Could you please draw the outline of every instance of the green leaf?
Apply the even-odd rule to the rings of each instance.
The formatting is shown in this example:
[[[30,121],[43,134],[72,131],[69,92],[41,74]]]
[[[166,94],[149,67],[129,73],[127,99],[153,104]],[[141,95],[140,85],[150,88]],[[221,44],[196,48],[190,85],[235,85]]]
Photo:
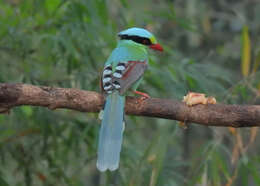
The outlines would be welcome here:
[[[259,168],[255,166],[255,163],[254,165],[251,161],[249,164],[248,162],[248,167],[252,177],[253,177],[253,179],[257,185],[260,185],[259,169]]]
[[[61,0],[45,0],[45,6],[49,14],[53,14],[59,6],[61,2]]]
[[[100,17],[102,21],[106,26],[108,22],[107,16],[108,18],[108,13],[107,9],[106,4],[107,1],[103,0],[97,0],[95,1],[96,3],[97,9]]]
[[[196,86],[197,88],[197,81],[191,76],[187,74],[186,77],[187,82],[189,87],[191,90],[195,88]]]
[[[9,185],[0,175],[0,185],[3,186],[9,186]]]
[[[32,106],[24,106],[21,108],[23,112],[27,117],[31,117],[33,113],[33,111],[31,107]]]

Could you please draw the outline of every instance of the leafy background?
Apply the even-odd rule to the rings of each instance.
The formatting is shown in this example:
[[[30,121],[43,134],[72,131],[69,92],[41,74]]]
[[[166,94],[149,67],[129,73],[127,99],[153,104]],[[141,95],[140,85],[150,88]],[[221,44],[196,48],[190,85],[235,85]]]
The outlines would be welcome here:
[[[165,49],[165,53],[150,52],[150,67],[139,90],[147,92],[154,97],[180,99],[189,91],[202,92],[216,97],[219,102],[231,104],[259,104],[260,86],[259,74],[260,52],[260,3],[256,0],[205,0],[145,0],[141,1],[111,0],[0,0],[0,82],[15,82],[98,91],[99,77],[106,59],[116,45],[117,39],[116,34],[123,29],[134,26],[147,28],[155,35]],[[240,129],[208,127],[197,125],[191,125],[185,130],[175,121],[151,118],[127,116],[127,124],[121,156],[120,169],[114,172],[100,173],[95,168],[99,122],[97,114],[63,110],[50,111],[45,108],[23,106],[12,110],[9,115],[0,115],[0,185],[22,186],[41,185],[53,186],[66,185],[70,186],[93,185],[127,185],[131,186],[146,185],[152,186],[171,185],[224,186],[238,185],[260,185],[260,148],[258,128],[246,128]]]

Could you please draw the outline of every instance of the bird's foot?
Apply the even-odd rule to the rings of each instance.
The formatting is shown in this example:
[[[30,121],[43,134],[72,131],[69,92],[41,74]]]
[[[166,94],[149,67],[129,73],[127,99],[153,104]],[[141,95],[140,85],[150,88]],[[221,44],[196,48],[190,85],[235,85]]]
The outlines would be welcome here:
[[[151,97],[146,93],[138,91],[134,91],[134,93],[142,96],[140,99],[142,100],[142,101],[147,99]]]
[[[205,94],[192,92],[190,92],[185,96],[183,98],[183,102],[187,103],[186,104],[186,105],[191,106],[199,104],[205,104],[203,105],[210,104],[216,104],[216,99],[213,97],[206,97]]]

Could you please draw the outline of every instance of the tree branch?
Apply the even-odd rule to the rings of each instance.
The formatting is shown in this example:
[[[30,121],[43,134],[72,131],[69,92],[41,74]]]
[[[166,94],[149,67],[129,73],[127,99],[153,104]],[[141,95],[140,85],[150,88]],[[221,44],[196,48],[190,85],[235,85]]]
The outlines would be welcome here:
[[[140,98],[132,97],[127,97],[125,109],[126,114],[133,115],[153,117],[169,119],[197,123],[202,125],[211,126],[247,127],[260,126],[260,106],[254,105],[249,106],[247,105],[226,105],[222,104],[210,105],[198,105],[189,107],[180,101],[165,99],[151,98],[141,101]],[[98,112],[103,107],[104,101],[103,97],[100,93],[69,88],[58,88],[42,86],[36,86],[25,84],[16,84],[0,83],[0,113],[8,112],[12,108],[18,106],[27,105],[47,107],[50,109],[65,108],[85,112]]]

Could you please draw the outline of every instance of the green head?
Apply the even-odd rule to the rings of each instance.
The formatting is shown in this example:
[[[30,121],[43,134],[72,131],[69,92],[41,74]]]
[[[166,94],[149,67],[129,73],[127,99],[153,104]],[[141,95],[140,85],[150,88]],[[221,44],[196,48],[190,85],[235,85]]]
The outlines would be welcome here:
[[[145,29],[133,27],[126,30],[120,32],[118,35],[121,41],[122,40],[128,40],[132,44],[142,46],[146,46],[152,49],[160,51],[163,51],[163,49],[159,43],[157,43],[157,41],[155,37],[150,32]]]

